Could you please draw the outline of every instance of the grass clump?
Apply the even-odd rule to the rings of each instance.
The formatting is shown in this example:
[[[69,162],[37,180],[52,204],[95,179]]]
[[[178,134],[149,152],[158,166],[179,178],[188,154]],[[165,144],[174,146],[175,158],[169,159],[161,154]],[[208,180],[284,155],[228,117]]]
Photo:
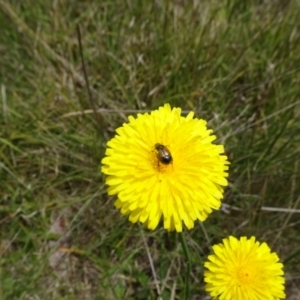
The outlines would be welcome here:
[[[230,161],[230,185],[226,193],[224,210],[215,213],[187,235],[188,242],[193,251],[193,260],[191,291],[195,298],[203,296],[202,263],[212,244],[229,234],[242,235],[256,235],[258,239],[267,241],[286,263],[287,295],[291,296],[298,292],[299,258],[299,177],[300,62],[299,5],[296,1],[246,1],[176,1],[139,1],[72,1],[0,1],[0,49],[1,57],[0,80],[1,99],[0,123],[0,299],[156,299],[159,289],[163,299],[180,299],[183,294],[183,268],[181,250],[176,241],[176,235],[159,230],[150,233],[132,225],[113,208],[114,200],[107,196],[99,166],[108,139],[114,135],[114,130],[126,120],[126,116],[135,112],[153,109],[164,103],[182,107],[185,111],[194,110],[197,116],[209,120],[209,125],[224,144]],[[85,89],[75,29],[78,23],[82,29],[84,55],[94,100],[100,109],[97,121],[93,117]],[[65,250],[57,254],[57,245]],[[263,207],[273,207],[276,211],[269,211]],[[149,261],[153,262],[155,275]],[[276,208],[290,209],[283,212]]]

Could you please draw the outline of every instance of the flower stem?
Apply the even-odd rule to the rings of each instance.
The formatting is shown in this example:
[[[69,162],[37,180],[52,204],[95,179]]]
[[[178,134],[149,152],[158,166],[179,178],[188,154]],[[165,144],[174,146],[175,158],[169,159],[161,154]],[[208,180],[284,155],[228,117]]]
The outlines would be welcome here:
[[[189,290],[190,279],[191,261],[190,254],[186,241],[184,234],[181,232],[179,233],[180,239],[180,241],[182,246],[186,261],[186,267],[185,286],[185,295],[184,299],[187,300],[189,300],[190,288]]]

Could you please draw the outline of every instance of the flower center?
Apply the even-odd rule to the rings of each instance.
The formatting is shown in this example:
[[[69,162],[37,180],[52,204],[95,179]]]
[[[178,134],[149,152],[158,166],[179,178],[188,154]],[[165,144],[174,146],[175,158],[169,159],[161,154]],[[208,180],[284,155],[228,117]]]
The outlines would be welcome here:
[[[154,168],[157,172],[164,173],[168,173],[172,171],[173,169],[173,163],[171,163],[167,165],[162,163],[156,158],[154,158],[152,163]]]
[[[237,278],[237,282],[238,280],[239,285],[244,285],[242,286],[249,285],[253,280],[253,270],[248,266],[246,267],[242,267],[238,269],[237,270],[237,274],[236,272]]]

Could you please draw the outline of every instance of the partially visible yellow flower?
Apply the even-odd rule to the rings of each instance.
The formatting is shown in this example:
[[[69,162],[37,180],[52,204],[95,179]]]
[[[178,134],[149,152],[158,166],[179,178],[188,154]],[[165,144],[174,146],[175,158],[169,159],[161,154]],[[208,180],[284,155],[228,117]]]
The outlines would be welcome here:
[[[225,300],[277,300],[285,298],[284,285],[285,281],[284,279],[283,264],[279,262],[279,258],[275,252],[271,253],[269,246],[265,243],[258,243],[253,236],[249,239],[242,237],[239,240],[232,236],[228,238],[224,239],[222,244],[218,244],[213,247],[214,254],[208,256],[208,261],[203,265],[208,269],[204,273],[204,281],[207,283],[205,288],[214,299]]]
[[[157,227],[162,217],[165,229],[181,232],[183,222],[188,229],[193,228],[195,220],[204,221],[214,208],[219,210],[223,196],[223,186],[227,185],[227,178],[228,163],[223,146],[212,144],[216,137],[207,129],[205,120],[193,118],[194,114],[190,112],[186,117],[181,116],[181,108],[171,108],[168,103],[156,110],[145,114],[138,114],[137,118],[129,116],[129,122],[116,130],[117,135],[107,143],[106,155],[102,161],[102,172],[107,175],[108,195],[117,195],[116,207],[120,209],[122,214],[129,215],[129,220],[134,223],[139,221],[152,230]]]

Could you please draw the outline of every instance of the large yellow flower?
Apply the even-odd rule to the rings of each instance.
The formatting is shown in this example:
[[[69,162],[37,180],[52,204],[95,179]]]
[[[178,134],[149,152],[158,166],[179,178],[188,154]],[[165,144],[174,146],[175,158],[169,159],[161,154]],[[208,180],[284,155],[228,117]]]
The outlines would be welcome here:
[[[224,239],[222,244],[218,244],[213,247],[214,254],[208,256],[208,261],[203,265],[208,269],[204,273],[204,280],[207,284],[206,289],[214,299],[225,300],[276,300],[285,298],[284,287],[283,269],[283,264],[279,262],[279,258],[276,253],[271,253],[270,249],[266,243],[259,243],[253,236],[249,239],[243,237],[239,240],[232,236],[228,238]]]
[[[118,199],[114,205],[125,215],[129,214],[129,220],[134,223],[139,221],[150,229],[155,229],[163,215],[164,229],[182,232],[182,220],[188,229],[193,228],[195,220],[204,221],[213,209],[219,209],[223,195],[223,186],[227,185],[227,176],[228,162],[222,145],[215,145],[211,143],[216,137],[211,135],[212,131],[206,128],[206,121],[193,118],[194,114],[190,112],[186,117],[181,117],[181,108],[171,108],[168,103],[149,114],[138,114],[137,118],[129,116],[129,122],[116,130],[117,135],[107,143],[106,155],[102,161],[102,172],[107,175],[108,195],[117,195]]]

